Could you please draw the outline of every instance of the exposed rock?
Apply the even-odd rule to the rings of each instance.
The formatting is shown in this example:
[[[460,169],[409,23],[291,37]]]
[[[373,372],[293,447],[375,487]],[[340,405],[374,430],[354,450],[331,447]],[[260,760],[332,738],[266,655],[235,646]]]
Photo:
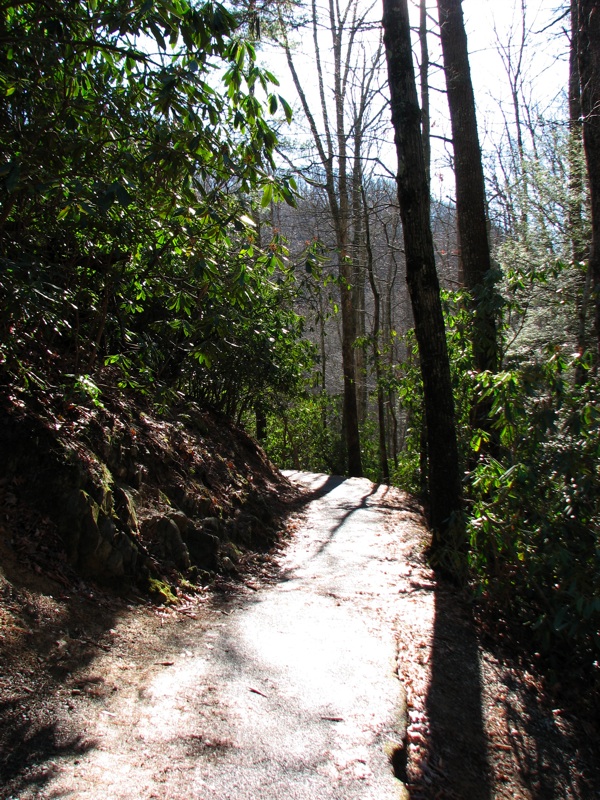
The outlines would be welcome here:
[[[220,548],[220,552],[222,559],[222,563],[224,563],[225,559],[229,559],[234,564],[238,564],[241,560],[242,556],[242,552],[236,545],[231,542],[223,542]]]
[[[128,489],[123,486],[116,486],[114,492],[115,510],[119,519],[124,527],[134,532],[139,531],[139,525],[134,497],[131,489]]]
[[[202,527],[203,531],[222,540],[226,538],[225,526],[221,520],[215,517],[206,517],[202,522]]]
[[[121,532],[117,532],[113,544],[115,551],[121,555],[124,574],[134,575],[139,567],[141,568],[145,563],[146,560],[132,539],[126,534]]]
[[[254,515],[246,512],[240,512],[228,525],[228,535],[231,540],[239,542],[249,548],[254,548],[263,549],[272,544],[274,537],[273,530]]]
[[[189,549],[184,542],[177,524],[169,516],[158,516],[146,520],[142,525],[142,533],[148,535],[153,541],[158,551],[158,555],[172,562],[179,571],[186,571],[191,565]]]
[[[229,573],[230,575],[234,575],[238,573],[237,565],[228,557],[226,556],[221,559],[221,566],[223,571]]]
[[[82,405],[62,393],[12,394],[0,392],[1,407],[0,424],[0,476],[5,508],[16,521],[26,506],[36,515],[47,516],[64,545],[69,569],[91,579],[130,582],[146,588],[149,576],[177,581],[172,569],[185,573],[188,581],[221,570],[232,573],[231,564],[239,563],[242,550],[268,547],[274,540],[271,508],[278,492],[291,492],[289,485],[272,466],[255,442],[225,419],[191,403],[162,418],[152,413],[134,398],[108,392],[102,406]],[[32,548],[31,538],[22,545],[25,552]],[[62,554],[61,542],[53,550]]]
[[[220,541],[218,537],[205,531],[198,527],[192,526],[186,531],[185,540],[191,561],[201,569],[210,570],[216,570],[218,566],[218,556],[220,548]]]
[[[67,555],[70,563],[86,575],[107,578],[122,577],[127,574],[133,575],[138,561],[138,554],[136,545],[125,533],[119,532],[115,522],[87,492],[80,490],[73,493],[64,507],[60,518],[61,528],[67,548]]]
[[[171,504],[183,511],[185,515],[191,518],[203,518],[213,512],[213,500],[208,490],[203,486],[191,482],[187,487],[179,485],[172,486],[166,493]]]
[[[175,510],[167,515],[177,526],[182,536],[183,537],[193,523],[183,512],[178,510]]]

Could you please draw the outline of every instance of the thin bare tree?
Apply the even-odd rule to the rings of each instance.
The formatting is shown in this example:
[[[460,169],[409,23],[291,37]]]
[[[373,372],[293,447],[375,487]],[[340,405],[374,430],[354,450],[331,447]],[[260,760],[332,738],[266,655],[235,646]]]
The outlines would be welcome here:
[[[316,0],[311,1],[309,23],[313,45],[314,73],[308,76],[300,74],[286,27],[282,19],[281,38],[289,68],[315,148],[335,234],[338,265],[342,330],[342,358],[344,386],[343,426],[347,456],[347,467],[349,475],[362,475],[357,392],[358,380],[354,347],[357,336],[357,315],[356,302],[361,296],[355,285],[361,274],[356,268],[355,255],[357,240],[354,234],[362,223],[362,206],[360,202],[360,155],[366,129],[372,122],[368,101],[372,94],[372,79],[377,73],[378,57],[364,58],[362,77],[357,81],[357,56],[361,50],[361,35],[368,25],[373,6],[364,7],[356,0],[350,0],[343,7],[335,0],[328,0],[324,17],[318,9]],[[324,62],[322,35],[328,36],[333,63],[329,70]],[[348,109],[350,96],[359,88],[354,118],[349,122]],[[313,85],[315,75],[319,101],[316,109],[307,88]]]

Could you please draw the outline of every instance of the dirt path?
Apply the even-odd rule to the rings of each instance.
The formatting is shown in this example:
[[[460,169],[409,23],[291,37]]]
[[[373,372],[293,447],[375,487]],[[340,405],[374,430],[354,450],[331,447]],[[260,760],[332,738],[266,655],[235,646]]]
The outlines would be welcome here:
[[[247,578],[239,590],[224,597],[208,594],[176,609],[128,607],[103,610],[100,596],[89,597],[78,621],[64,617],[57,598],[38,599],[37,619],[48,621],[35,632],[51,643],[46,655],[12,664],[11,671],[0,664],[0,742],[0,799],[55,798],[197,800],[335,800],[493,800],[588,799],[598,797],[597,730],[558,704],[532,673],[481,643],[467,605],[451,590],[437,583],[421,557],[426,534],[420,516],[403,493],[365,481],[299,473],[291,476],[317,497],[289,523],[290,540],[275,559],[267,559],[261,575]],[[101,626],[85,622],[96,607]]]
[[[179,613],[179,624],[169,614],[162,625],[128,615],[113,625],[111,649],[93,660],[88,668],[71,677],[57,705],[70,713],[61,722],[62,739],[72,743],[31,775],[31,784],[19,786],[19,798],[213,798],[241,800],[278,798],[379,800],[398,797],[402,785],[394,776],[386,751],[402,738],[402,687],[395,674],[396,652],[394,621],[399,565],[393,555],[393,533],[388,523],[394,502],[386,502],[387,489],[374,487],[370,482],[304,474],[302,481],[309,489],[321,491],[279,563],[281,581],[274,586],[248,588],[244,594],[215,606],[195,620]]]

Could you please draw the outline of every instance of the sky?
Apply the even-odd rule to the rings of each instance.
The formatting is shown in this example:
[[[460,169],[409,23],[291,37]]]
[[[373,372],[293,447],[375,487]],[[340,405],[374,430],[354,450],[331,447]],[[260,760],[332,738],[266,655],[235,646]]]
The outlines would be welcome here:
[[[463,0],[463,11],[469,47],[471,74],[476,101],[480,141],[484,154],[492,152],[499,138],[514,120],[513,106],[505,62],[510,59],[516,65],[523,39],[521,0]],[[523,99],[545,117],[556,115],[564,99],[568,78],[568,19],[548,28],[560,15],[561,0],[526,0],[524,58],[521,72]],[[437,171],[443,178],[439,186],[441,197],[451,193],[452,174],[445,165],[448,161],[448,155],[438,147],[437,154],[438,160]],[[440,120],[447,115],[445,104],[439,111]],[[449,122],[444,133],[449,134]]]
[[[505,67],[499,52],[500,46],[517,58],[521,40],[521,0],[463,0],[463,10],[469,43],[472,78],[476,96],[483,115],[493,112],[499,101],[504,104],[510,103]],[[526,83],[531,82],[542,108],[554,105],[566,85],[568,77],[568,40],[566,32],[569,20],[565,19],[550,30],[546,30],[552,21],[561,15],[556,10],[561,4],[559,0],[527,0],[524,78]]]
[[[512,103],[505,65],[499,51],[504,49],[504,62],[508,57],[514,62],[518,56],[522,39],[521,23],[522,15],[522,0],[463,0],[463,11],[469,46],[471,70],[476,100],[481,143],[484,150],[489,149],[502,133],[506,120],[513,122]],[[548,31],[547,26],[559,15],[557,9],[565,5],[564,0],[526,0],[525,31],[525,43],[522,75],[525,95],[529,100],[534,99],[543,114],[556,109],[568,79],[567,64],[568,38],[560,29],[568,27],[568,18]],[[313,92],[314,108],[318,107],[314,64],[310,54],[311,38],[308,32],[299,41],[295,56],[308,94]],[[268,57],[269,67],[281,78],[281,93],[294,104],[296,96],[283,55],[273,56],[272,51]],[[431,94],[433,131],[442,135],[449,135],[445,96],[434,90]],[[438,144],[435,154],[438,162],[435,166],[447,182],[451,177],[445,165],[448,161],[447,148]],[[432,69],[431,82],[442,90],[444,86],[443,74]],[[373,6],[372,14],[376,27],[381,14],[380,2]],[[431,60],[442,60],[435,52],[435,38],[430,36]],[[437,19],[436,0],[428,0],[431,12]],[[297,140],[308,139],[310,134],[296,129]],[[418,24],[418,13],[414,7],[414,24]],[[307,56],[301,56],[305,48]],[[442,195],[447,187],[441,187]],[[319,0],[321,5],[327,0]]]

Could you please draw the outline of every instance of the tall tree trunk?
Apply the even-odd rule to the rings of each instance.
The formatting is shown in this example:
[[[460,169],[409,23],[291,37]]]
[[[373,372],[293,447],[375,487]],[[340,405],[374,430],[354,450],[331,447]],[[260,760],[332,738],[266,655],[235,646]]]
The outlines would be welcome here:
[[[265,441],[267,437],[267,418],[265,410],[261,403],[256,403],[255,408],[256,440],[261,443]]]
[[[352,282],[354,277],[350,249],[349,235],[351,207],[349,195],[347,142],[344,115],[344,98],[342,78],[342,26],[336,21],[334,1],[330,0],[330,27],[332,35],[334,63],[335,134],[337,146],[338,169],[337,178],[337,215],[334,214],[341,282],[342,344],[342,355],[344,379],[344,404],[343,409],[348,468],[349,476],[361,476],[362,472],[357,395],[356,366],[355,362],[354,345],[356,338],[356,313],[353,302]],[[313,12],[316,20],[316,11]]]
[[[365,212],[361,201],[362,173],[360,159],[360,139],[355,136],[354,161],[352,175],[352,203],[353,235],[352,255],[353,261],[353,304],[356,322],[356,336],[360,341],[360,345],[354,348],[357,389],[357,401],[359,422],[363,424],[367,418],[368,408],[368,390],[366,348],[364,341],[366,330],[364,247],[365,248]]]
[[[569,93],[568,97],[569,107],[569,232],[571,240],[572,258],[575,263],[580,263],[584,261],[587,254],[584,242],[583,229],[583,214],[584,180],[583,167],[581,158],[582,144],[582,128],[581,123],[582,113],[578,58],[578,17],[577,0],[571,0],[570,18],[571,22],[571,33],[569,67]]]
[[[364,187],[361,187],[361,197],[364,210],[365,244],[366,248],[368,277],[373,296],[374,306],[372,341],[372,347],[376,384],[378,422],[379,460],[379,479],[388,485],[390,481],[389,466],[387,452],[384,390],[382,380],[382,371],[380,346],[381,322],[381,299],[374,272],[373,257],[373,252],[371,243],[369,214]]]
[[[460,248],[460,259],[466,287],[472,296],[473,327],[472,340],[474,364],[477,371],[496,371],[498,367],[498,350],[495,314],[495,289],[492,277],[484,178],[468,52],[461,0],[438,0],[440,30],[453,140],[458,237]],[[485,431],[488,437],[488,450],[494,455],[498,449],[498,436],[490,418],[492,399],[473,403],[471,420],[473,425]]]
[[[575,269],[586,261],[586,253],[583,224],[585,184],[584,166],[582,157],[583,149],[581,119],[582,115],[578,57],[578,17],[577,0],[571,0],[570,10],[571,32],[569,67],[569,203],[568,213],[572,258]],[[577,310],[577,342],[579,355],[583,355],[587,348],[587,315],[591,290],[591,270],[588,262],[584,273]],[[577,385],[582,385],[585,381],[586,371],[581,363],[577,363],[575,377]]]
[[[430,197],[431,172],[430,108],[429,93],[429,56],[427,22],[427,0],[420,0],[419,40],[421,57],[420,70],[421,119],[421,123],[423,139],[423,149],[426,175],[428,187],[428,193]]]
[[[420,71],[421,125],[425,174],[427,185],[428,217],[431,218],[431,150],[430,127],[429,74],[429,53],[427,35],[427,0],[420,0],[419,13],[419,38],[421,58]],[[427,423],[424,414],[421,419],[419,468],[421,493],[425,491],[428,480],[428,464]]]
[[[313,139],[325,177],[325,189],[335,232],[340,284],[340,294],[342,342],[343,398],[343,413],[342,426],[348,474],[354,476],[362,476],[354,344],[356,337],[356,321],[352,293],[353,272],[349,236],[351,207],[349,197],[348,174],[348,160],[344,119],[344,80],[342,62],[342,42],[343,22],[336,19],[336,6],[333,0],[329,1],[330,28],[334,61],[334,123],[330,122],[325,87],[324,75],[318,39],[318,14],[316,0],[312,0],[312,26],[317,80],[323,120],[323,135],[319,131],[317,123],[292,57],[292,52],[284,32],[284,45],[288,66],[310,128]]]
[[[583,138],[590,192],[592,238],[589,256],[589,264],[595,308],[596,360],[600,362],[600,10],[597,0],[578,0],[578,58],[581,95],[581,107],[583,123]]]
[[[354,356],[354,344],[356,337],[356,321],[352,298],[352,272],[350,260],[348,255],[347,238],[341,236],[338,240],[339,254],[339,271],[341,282],[342,350],[343,377],[344,381],[343,414],[343,427],[345,435],[345,440],[348,475],[358,477],[362,476],[362,467],[358,412],[355,357]],[[340,231],[343,235],[347,231]]]
[[[456,564],[464,550],[461,527],[455,522],[462,509],[461,483],[449,362],[429,214],[429,197],[424,160],[419,108],[412,57],[410,27],[407,0],[383,0],[384,40],[387,58],[392,117],[398,161],[398,195],[403,226],[406,260],[407,280],[413,311],[423,381],[429,457],[429,491],[430,519],[433,530],[432,553],[434,561],[451,552],[456,561],[444,566],[450,571],[457,573]]]
[[[465,283],[473,298],[474,312],[473,344],[475,365],[478,370],[497,370],[498,355],[495,316],[490,297],[493,287],[489,285],[491,262],[487,223],[485,187],[474,100],[468,57],[467,41],[462,11],[461,0],[438,0],[440,29],[451,122],[455,162],[457,221]]]

